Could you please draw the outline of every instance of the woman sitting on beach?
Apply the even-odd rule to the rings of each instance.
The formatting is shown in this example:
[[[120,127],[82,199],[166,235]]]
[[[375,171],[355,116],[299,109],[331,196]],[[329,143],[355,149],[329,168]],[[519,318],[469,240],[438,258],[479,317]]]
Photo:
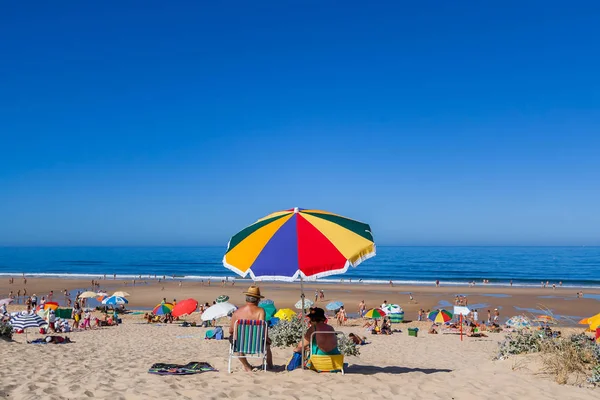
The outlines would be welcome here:
[[[310,347],[311,354],[322,355],[336,355],[340,354],[337,344],[337,335],[329,332],[335,332],[335,329],[331,326],[325,323],[326,317],[323,309],[315,307],[309,315],[311,325],[307,331],[303,339],[296,347],[294,351],[297,353],[301,353],[303,349],[309,349]],[[319,332],[328,332],[326,333],[320,334]]]
[[[381,329],[380,333],[383,334],[390,335],[392,334],[391,325],[389,318],[390,317],[385,317],[382,322]]]
[[[487,337],[487,335],[478,331],[477,327],[478,326],[473,323],[470,323],[469,326],[467,333],[467,336],[470,337]]]
[[[428,332],[430,334],[437,334],[439,333],[437,329],[437,324],[433,323]]]

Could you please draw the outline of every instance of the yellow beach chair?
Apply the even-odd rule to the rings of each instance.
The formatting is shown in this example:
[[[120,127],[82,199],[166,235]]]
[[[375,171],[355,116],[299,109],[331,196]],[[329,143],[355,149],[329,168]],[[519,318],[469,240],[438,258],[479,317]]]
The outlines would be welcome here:
[[[320,373],[321,372],[341,372],[344,376],[344,358],[343,354],[332,354],[328,355],[316,354],[313,353],[313,345],[314,335],[318,332],[313,332],[310,341],[311,345],[309,346],[310,352],[307,361],[308,368]],[[317,333],[323,334],[324,333],[337,335],[339,334],[344,335],[344,333],[339,331],[325,332],[321,331]]]

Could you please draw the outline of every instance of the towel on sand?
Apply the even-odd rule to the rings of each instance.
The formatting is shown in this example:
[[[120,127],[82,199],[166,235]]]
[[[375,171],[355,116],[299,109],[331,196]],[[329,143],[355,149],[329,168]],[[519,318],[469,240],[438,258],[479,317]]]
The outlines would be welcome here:
[[[164,375],[184,375],[195,374],[210,371],[218,371],[209,364],[205,362],[191,362],[184,365],[174,364],[156,363],[151,366],[148,372],[153,374]]]

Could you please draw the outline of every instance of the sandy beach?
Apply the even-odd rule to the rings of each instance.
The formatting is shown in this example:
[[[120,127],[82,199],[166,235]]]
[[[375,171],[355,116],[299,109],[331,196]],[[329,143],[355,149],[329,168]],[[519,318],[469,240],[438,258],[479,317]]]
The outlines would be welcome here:
[[[124,315],[124,324],[68,334],[74,343],[62,345],[26,345],[24,335],[15,333],[13,342],[0,341],[2,380],[0,398],[33,399],[79,399],[84,398],[139,399],[254,398],[293,399],[306,398],[329,399],[363,398],[458,399],[492,398],[513,399],[533,398],[560,399],[597,399],[598,390],[559,385],[543,374],[535,356],[521,356],[501,361],[493,360],[504,334],[491,334],[486,338],[466,338],[461,342],[459,336],[450,334],[424,335],[430,324],[426,322],[411,322],[398,325],[402,332],[387,336],[368,336],[369,345],[361,346],[360,357],[347,357],[347,374],[319,374],[309,371],[284,372],[283,367],[291,355],[292,349],[273,348],[275,371],[244,373],[236,360],[233,374],[227,374],[228,341],[204,341],[205,327],[182,327],[178,324],[145,324],[141,315]],[[379,304],[384,300],[402,305],[409,319],[420,308],[433,308],[442,301],[452,301],[457,289],[441,287],[397,287],[346,285],[319,285],[308,283],[305,288],[309,299],[316,289],[325,290],[326,302],[339,299],[349,305],[349,312],[363,298],[368,304]],[[514,307],[533,307],[542,304],[560,314],[569,315],[597,312],[600,302],[591,298],[577,299],[571,290],[477,287],[458,289],[474,302],[484,302],[507,312]],[[190,297],[211,302],[217,295],[228,294],[234,304],[242,304],[242,282],[222,287],[220,282],[209,287],[198,282],[169,282],[127,283],[109,280],[101,284],[111,290],[122,289],[131,292],[129,310],[146,309],[155,305],[164,297],[181,299]],[[148,373],[148,368],[155,362],[184,363],[204,360],[220,371],[189,376],[156,376]],[[262,292],[280,307],[292,306],[299,297],[299,285],[262,283]],[[26,285],[40,296],[52,290],[88,288],[91,282],[71,280],[31,279]],[[361,320],[351,320],[350,325],[339,328],[346,333],[365,334]],[[417,338],[406,335],[408,327],[420,327],[421,333]],[[417,303],[408,303],[408,292],[412,293]],[[23,309],[23,305],[10,305],[9,311]],[[1,293],[6,292],[10,285],[3,283]],[[29,339],[41,337],[32,330]],[[197,314],[188,321],[200,321]],[[584,328],[565,328],[580,332]]]
[[[354,283],[326,284],[315,282],[304,283],[304,290],[307,298],[314,301],[315,290],[324,290],[325,300],[316,303],[323,306],[332,301],[343,301],[349,314],[356,314],[359,302],[364,299],[368,308],[376,307],[386,300],[390,303],[402,305],[408,320],[416,319],[419,309],[428,310],[441,307],[452,308],[456,294],[467,295],[470,308],[479,309],[480,319],[486,316],[487,309],[499,308],[502,320],[521,313],[532,314],[540,313],[542,309],[549,309],[554,315],[562,317],[562,323],[567,325],[572,324],[587,316],[596,314],[600,308],[600,290],[573,288],[545,288],[499,287],[484,285],[478,285],[474,287],[436,286],[406,286],[370,285]],[[134,287],[132,281],[114,280],[110,278],[106,280],[99,280],[100,288],[110,293],[119,290],[124,290],[131,294],[128,308],[147,310],[153,307],[165,298],[169,301],[176,299],[194,298],[200,302],[211,304],[216,297],[223,294],[228,295],[234,303],[244,301],[240,293],[252,282],[237,280],[234,285],[229,281],[223,286],[220,281],[212,283],[192,281],[181,281],[169,279],[161,282],[153,279],[137,279]],[[38,297],[47,296],[50,291],[54,290],[54,300],[62,305],[66,304],[63,292],[66,288],[70,293],[73,300],[76,290],[91,290],[91,280],[33,278],[29,278],[25,287],[20,279],[15,279],[15,283],[11,285],[4,279],[0,284],[0,297],[7,297],[11,289],[16,296],[17,290],[26,288],[29,295],[36,293]],[[267,298],[274,300],[278,308],[292,307],[300,298],[300,283],[283,283],[261,282],[260,285]],[[584,298],[577,298],[578,291],[584,291]],[[414,301],[409,301],[409,293],[413,295]]]

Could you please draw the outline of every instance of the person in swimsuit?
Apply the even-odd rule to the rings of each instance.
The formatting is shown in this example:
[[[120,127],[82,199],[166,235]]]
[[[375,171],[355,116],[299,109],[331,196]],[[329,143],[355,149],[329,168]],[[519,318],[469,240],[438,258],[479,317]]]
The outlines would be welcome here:
[[[308,349],[310,345],[311,354],[322,355],[336,355],[341,354],[337,346],[337,335],[328,333],[322,335],[318,332],[332,332],[336,331],[333,327],[325,323],[326,319],[324,310],[320,308],[313,308],[309,314],[310,326],[301,342],[296,347],[294,351],[299,353],[304,349]],[[316,332],[314,336],[312,334]]]

